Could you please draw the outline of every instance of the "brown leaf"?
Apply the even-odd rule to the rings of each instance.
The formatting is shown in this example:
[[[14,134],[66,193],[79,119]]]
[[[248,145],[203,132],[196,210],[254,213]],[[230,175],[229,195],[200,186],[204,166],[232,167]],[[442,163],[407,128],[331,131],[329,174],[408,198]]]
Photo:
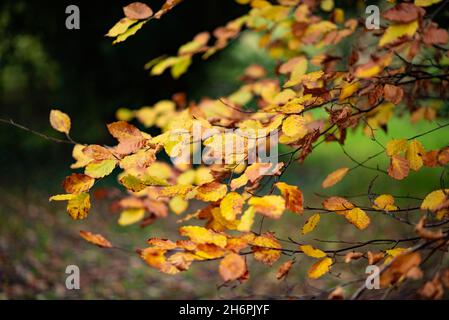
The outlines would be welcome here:
[[[395,105],[399,104],[402,100],[404,93],[403,89],[400,87],[388,84],[387,83],[384,87],[384,96],[386,100],[395,104]]]
[[[277,273],[276,276],[277,279],[280,280],[286,277],[288,274],[291,268],[295,262],[292,260],[290,260],[282,264]]]
[[[344,292],[343,288],[339,286],[329,294],[328,299],[331,300],[344,300]]]
[[[94,185],[95,179],[88,176],[84,174],[80,174],[74,173],[73,174],[65,178],[63,182],[63,186],[64,190],[68,193],[75,194],[81,193],[87,191]]]
[[[419,295],[426,299],[437,300],[443,299],[442,298],[444,294],[444,289],[439,278],[439,274],[438,274],[430,281],[426,282],[424,286],[419,290]]]
[[[152,16],[153,12],[151,8],[147,5],[143,3],[139,2],[135,2],[128,5],[123,8],[124,13],[127,18],[135,20],[141,20],[146,19]]]
[[[348,252],[345,256],[344,261],[346,262],[344,263],[349,263],[353,260],[356,260],[362,257],[363,257],[364,254],[360,252]]]
[[[384,288],[396,283],[401,277],[405,275],[413,268],[418,266],[421,262],[421,255],[417,252],[411,252],[409,253],[405,253],[400,255],[396,257],[387,269],[381,274],[380,281],[380,285]]]
[[[428,45],[445,45],[449,40],[449,34],[446,29],[437,28],[436,24],[432,24],[424,31],[423,38],[423,42]]]
[[[410,167],[408,161],[404,157],[397,155],[393,155],[390,160],[390,164],[388,170],[388,175],[397,180],[401,180],[408,176]]]
[[[407,23],[411,22],[420,18],[425,15],[425,10],[422,8],[410,3],[401,3],[383,13],[383,17],[388,20],[401,23]]]
[[[415,230],[420,237],[424,239],[431,240],[436,240],[441,239],[445,236],[442,230],[440,229],[436,231],[429,230],[424,227],[425,226],[426,218],[424,217],[423,216],[415,227]]]
[[[374,253],[370,251],[369,250],[367,254],[368,257],[368,261],[369,265],[373,265],[380,261],[384,258],[385,254],[382,252]]]

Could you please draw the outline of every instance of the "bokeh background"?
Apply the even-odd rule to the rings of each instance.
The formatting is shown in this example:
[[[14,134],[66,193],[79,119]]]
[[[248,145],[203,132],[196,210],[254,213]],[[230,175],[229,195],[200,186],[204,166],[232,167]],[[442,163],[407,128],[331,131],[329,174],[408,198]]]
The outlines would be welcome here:
[[[77,141],[109,144],[113,142],[105,127],[106,123],[114,121],[116,110],[121,107],[135,109],[169,97],[178,92],[186,92],[188,99],[196,100],[203,96],[216,97],[228,94],[238,87],[238,78],[250,63],[259,63],[269,68],[275,65],[257,46],[257,38],[246,33],[226,49],[207,61],[195,60],[188,73],[176,81],[167,74],[152,78],[142,67],[147,61],[164,54],[172,54],[199,32],[213,29],[245,13],[246,8],[230,0],[187,0],[160,20],[149,23],[135,36],[114,47],[104,34],[122,15],[122,7],[127,1],[47,1],[2,0],[0,4],[0,118],[10,119],[45,134],[59,136],[49,127],[48,112],[56,107],[69,114],[72,120],[72,135]],[[275,278],[276,267],[270,268],[251,262],[251,279],[240,287],[223,287],[217,272],[218,262],[197,263],[188,272],[173,276],[162,275],[146,266],[132,250],[145,245],[145,240],[151,236],[176,237],[177,217],[171,216],[143,229],[138,226],[117,227],[117,215],[110,212],[108,201],[96,201],[87,221],[73,221],[66,215],[64,205],[48,203],[48,196],[61,192],[60,181],[70,173],[71,147],[54,143],[0,123],[0,299],[56,299],[104,298],[156,299],[254,297],[258,298],[320,293],[320,286],[333,286],[350,271],[363,277],[363,269],[336,271],[324,280],[308,282],[303,275],[313,260],[305,258],[299,258],[287,280],[279,283]],[[361,169],[351,174],[330,191],[320,189],[321,180],[330,172],[340,167],[353,165],[336,144],[320,146],[303,165],[293,164],[285,178],[287,182],[298,185],[304,191],[308,205],[319,205],[324,194],[357,195],[366,194],[369,182],[378,175],[374,192],[423,197],[426,191],[438,189],[440,184],[440,169],[424,169],[401,182],[394,182],[377,172]],[[410,234],[399,222],[384,216],[371,216],[374,224],[365,232],[358,231],[336,216],[326,215],[313,235],[306,238],[357,240],[377,238],[392,238]],[[406,138],[432,128],[436,125],[423,121],[412,124],[408,117],[394,119],[386,132],[378,132],[377,138],[382,144],[392,138]],[[380,150],[377,144],[357,130],[350,133],[346,148],[349,153],[362,160]],[[287,215],[279,222],[268,226],[281,235],[303,241],[298,231],[308,216]],[[100,250],[85,243],[77,234],[80,229],[101,233],[127,250]],[[81,290],[70,291],[65,288],[65,267],[73,263],[81,268]],[[65,7],[77,3],[81,12],[81,30],[66,30],[65,25]],[[421,139],[427,149],[440,148],[448,143],[449,130],[445,129]],[[341,5],[349,14],[356,15],[364,2],[341,1]],[[112,177],[101,182],[100,188],[117,188]],[[441,27],[447,25],[448,12],[443,12],[438,19]],[[386,168],[387,162],[384,156],[370,164]],[[163,1],[150,0],[149,5],[157,9]],[[319,243],[321,247],[336,248],[334,243]],[[367,202],[363,196],[354,201]]]

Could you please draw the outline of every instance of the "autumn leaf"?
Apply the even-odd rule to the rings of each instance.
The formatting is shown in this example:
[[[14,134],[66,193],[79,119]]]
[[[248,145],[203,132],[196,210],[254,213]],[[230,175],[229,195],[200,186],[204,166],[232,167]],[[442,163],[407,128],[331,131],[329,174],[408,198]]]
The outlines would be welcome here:
[[[401,87],[389,84],[385,84],[384,89],[384,96],[385,100],[391,102],[396,105],[400,103],[402,100],[404,93],[403,89]]]
[[[391,157],[392,156],[398,155],[406,151],[408,147],[408,141],[405,139],[395,139],[391,140],[387,143],[386,150],[387,155]]]
[[[413,140],[412,140],[408,146],[406,153],[406,157],[409,163],[410,169],[417,171],[423,166],[423,161],[422,157],[425,153],[424,147],[423,147],[422,143],[415,139]]]
[[[59,110],[51,110],[50,115],[50,123],[53,128],[58,131],[67,134],[69,134],[71,127],[71,122],[70,117],[66,114]]]
[[[345,211],[349,210],[354,208],[354,205],[350,202],[344,198],[340,197],[333,196],[324,200],[323,205],[324,208],[330,211],[334,211],[337,213],[344,214]]]
[[[314,248],[310,245],[301,245],[300,247],[301,251],[308,256],[314,258],[323,258],[327,256],[325,252],[319,249],[316,249]]]
[[[362,230],[366,229],[369,225],[371,221],[368,215],[362,209],[358,208],[353,208],[345,213],[345,216],[347,220],[359,229]]]
[[[91,206],[90,201],[90,195],[87,193],[80,193],[78,194],[69,194],[57,195],[50,197],[49,201],[68,201],[67,206],[67,213],[75,220],[80,220],[86,218]]]
[[[408,253],[405,253],[398,256],[394,258],[394,259],[389,266],[381,275],[380,280],[380,284],[382,288],[388,287],[388,286],[396,283],[413,268],[419,266],[421,262],[421,258],[419,252],[412,252]]]
[[[280,191],[286,203],[286,208],[295,213],[302,213],[303,211],[303,195],[302,193],[297,186],[295,186],[289,185],[283,182],[279,182],[275,184],[277,185],[276,186]]]
[[[285,209],[285,201],[282,197],[273,195],[267,195],[269,196],[257,197],[253,197],[249,199],[248,204],[254,207],[255,211],[267,217],[275,219],[279,219],[283,213]]]
[[[278,271],[276,275],[276,279],[279,280],[286,278],[292,267],[295,262],[296,261],[290,260],[282,264]]]
[[[265,233],[260,236],[257,236],[251,243],[253,250],[255,259],[265,264],[270,266],[280,258],[281,254],[280,250],[282,247],[279,243],[275,238],[273,234],[269,233]]]
[[[140,221],[144,218],[145,212],[146,211],[142,208],[131,208],[125,210],[121,212],[120,217],[118,221],[118,224],[122,226],[126,226],[134,224]]]
[[[112,248],[113,246],[109,241],[100,234],[94,234],[90,232],[86,231],[80,231],[80,236],[88,242],[89,242],[99,247],[104,248]]]
[[[417,6],[410,3],[399,3],[394,7],[385,11],[383,14],[383,17],[388,20],[395,22],[404,23],[409,23],[420,18],[425,15],[425,10]]]
[[[308,271],[308,277],[312,279],[317,279],[328,273],[333,262],[331,258],[326,257],[313,264],[309,270]]]
[[[234,253],[230,253],[221,260],[219,268],[219,272],[221,276],[224,281],[231,281],[236,280],[243,276],[247,270],[246,267],[246,263],[244,258],[238,254]]]
[[[116,160],[105,160],[97,162],[92,162],[87,165],[85,169],[85,175],[98,179],[102,178],[112,173],[116,166],[117,162]]]
[[[409,167],[409,162],[404,157],[397,155],[393,155],[390,160],[390,164],[388,168],[388,175],[397,180],[401,180],[407,177],[409,173],[410,165]]]
[[[210,182],[212,183],[205,184],[197,188],[196,198],[203,201],[208,202],[212,202],[217,201],[225,197],[225,196],[227,192],[227,187],[225,184],[221,184],[217,182]]]
[[[301,232],[303,236],[309,233],[315,229],[318,224],[320,220],[320,214],[314,214],[308,219],[302,228]]]
[[[127,18],[135,20],[141,20],[146,19],[152,16],[153,12],[151,8],[147,5],[143,3],[139,2],[135,2],[128,5],[123,8],[124,13]]]
[[[224,218],[229,221],[234,221],[238,215],[240,215],[242,211],[242,209],[244,202],[243,197],[239,194],[235,192],[230,192],[232,193],[229,193],[222,199],[220,203],[220,207],[221,213]]]
[[[442,1],[443,0],[415,0],[414,3],[416,6],[425,7],[433,5]]]
[[[89,190],[94,185],[95,179],[86,175],[82,174],[73,173],[73,174],[65,178],[63,182],[63,186],[64,190],[68,193],[77,194],[85,192]]]
[[[394,211],[398,210],[398,207],[394,204],[395,202],[394,197],[390,195],[386,194],[383,194],[375,198],[373,208],[379,210],[383,210],[387,212]]]
[[[348,173],[349,169],[350,168],[345,167],[336,170],[328,175],[326,178],[322,183],[322,187],[324,188],[328,188],[336,184],[342,180],[344,176]]]
[[[415,227],[415,230],[420,237],[427,240],[436,240],[444,238],[445,235],[441,229],[435,230],[435,231],[428,229],[425,227],[426,223],[426,218],[424,217],[423,216]]]
[[[419,25],[417,20],[413,21],[409,23],[399,24],[394,24],[388,27],[379,42],[379,45],[382,47],[388,44],[390,44],[402,37],[413,37],[417,30]]]
[[[184,236],[189,237],[191,241],[199,244],[206,243],[214,244],[222,248],[226,247],[227,237],[223,235],[199,226],[184,226],[179,229],[180,235]]]

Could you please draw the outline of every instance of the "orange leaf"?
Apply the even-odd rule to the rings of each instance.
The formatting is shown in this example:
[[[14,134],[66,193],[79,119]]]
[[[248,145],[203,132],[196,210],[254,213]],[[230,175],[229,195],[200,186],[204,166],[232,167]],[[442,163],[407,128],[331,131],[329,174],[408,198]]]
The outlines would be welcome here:
[[[350,168],[344,167],[339,169],[329,174],[326,178],[322,183],[322,187],[324,188],[328,188],[336,184],[343,179],[344,176],[348,173],[349,169]]]
[[[97,246],[104,248],[112,248],[113,246],[109,241],[100,234],[94,234],[90,232],[86,231],[80,231],[80,236],[88,242],[89,242]]]

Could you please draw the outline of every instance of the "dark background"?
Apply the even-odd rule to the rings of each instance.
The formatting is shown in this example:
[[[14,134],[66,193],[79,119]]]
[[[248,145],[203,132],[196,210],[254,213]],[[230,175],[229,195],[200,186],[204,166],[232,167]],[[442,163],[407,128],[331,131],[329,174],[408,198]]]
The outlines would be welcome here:
[[[59,136],[49,126],[48,117],[49,111],[54,108],[60,109],[69,114],[72,120],[72,136],[83,142],[110,142],[104,124],[113,121],[115,112],[119,107],[135,108],[153,104],[159,100],[169,98],[175,92],[189,92],[188,99],[194,99],[203,94],[205,85],[209,93],[224,86],[219,79],[209,79],[205,70],[211,62],[197,63],[200,58],[195,59],[190,72],[175,81],[168,73],[158,77],[151,77],[142,67],[147,61],[164,54],[176,54],[178,47],[189,41],[198,33],[206,30],[210,31],[245,13],[246,7],[231,1],[192,0],[183,2],[160,20],[152,21],[125,42],[112,46],[112,40],[103,36],[123,16],[122,7],[131,1],[31,1],[3,0],[0,5],[0,118],[11,119],[30,128],[54,136]],[[47,168],[54,172],[65,169],[70,161],[70,146],[58,145],[0,123],[0,165],[2,169],[0,175],[0,184],[14,178],[14,186],[23,186],[32,184],[36,187],[54,178],[48,176]],[[81,30],[67,30],[65,26],[66,15],[65,10],[70,3],[80,7]],[[152,0],[147,2],[156,12],[164,1]]]

